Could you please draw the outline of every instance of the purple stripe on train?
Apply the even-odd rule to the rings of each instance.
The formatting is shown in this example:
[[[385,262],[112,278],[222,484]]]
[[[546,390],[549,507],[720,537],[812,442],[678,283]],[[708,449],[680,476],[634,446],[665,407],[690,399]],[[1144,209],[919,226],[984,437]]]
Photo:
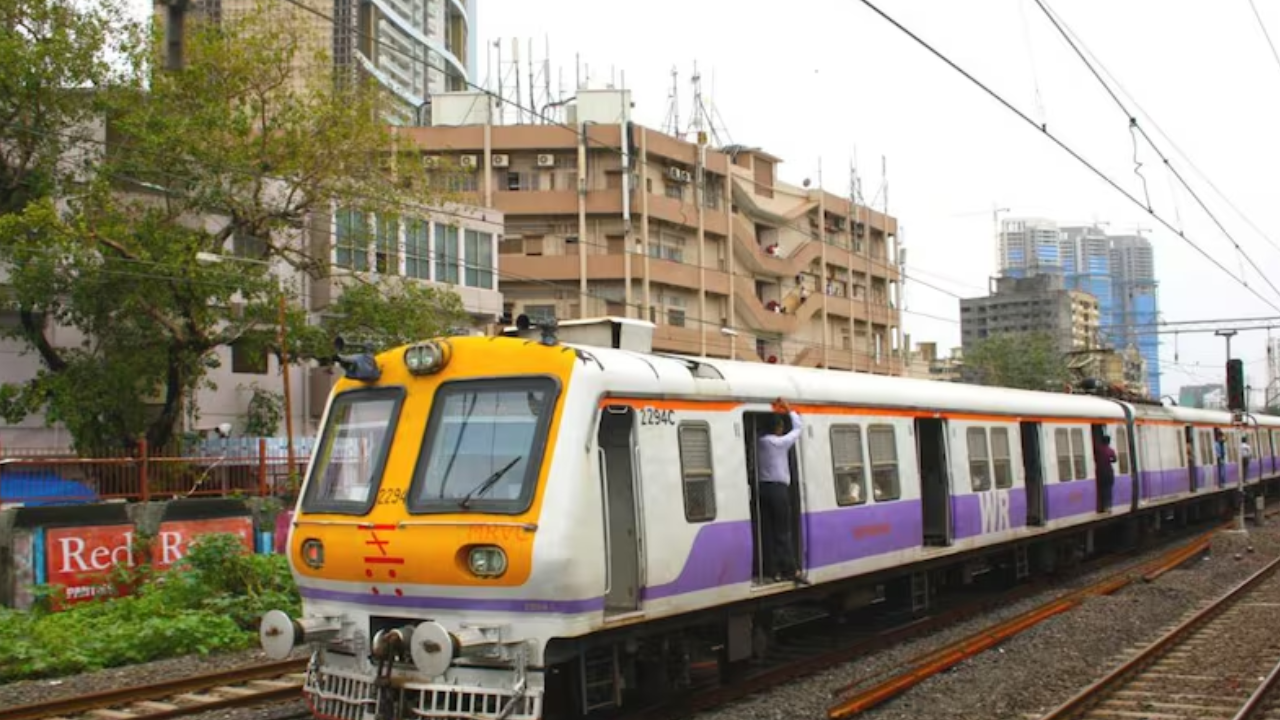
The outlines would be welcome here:
[[[805,546],[808,568],[818,568],[921,546],[923,536],[923,521],[920,500],[906,500],[850,507],[805,514]]]
[[[1090,478],[1063,482],[1048,483],[1045,488],[1046,515],[1048,520],[1053,521],[1088,513],[1097,513],[1097,498],[1096,481]]]
[[[753,537],[751,522],[744,520],[705,524],[701,526],[696,536],[685,564],[677,578],[670,582],[643,588],[640,595],[643,600],[653,600],[693,592],[724,585],[748,582],[752,576]]]

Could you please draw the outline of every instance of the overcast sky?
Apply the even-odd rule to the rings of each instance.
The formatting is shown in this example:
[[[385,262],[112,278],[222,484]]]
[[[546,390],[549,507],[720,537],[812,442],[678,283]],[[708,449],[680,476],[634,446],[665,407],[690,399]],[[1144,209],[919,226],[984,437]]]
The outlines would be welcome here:
[[[1044,216],[1066,223],[1109,222],[1113,234],[1152,227],[1162,318],[1168,321],[1280,315],[1048,140],[856,0],[798,0],[788,3],[649,0],[479,0],[480,82],[495,79],[490,43],[502,38],[504,60],[509,60],[511,38],[533,39],[538,60],[549,42],[554,89],[573,90],[575,53],[589,69],[593,88],[615,79],[634,91],[636,121],[660,129],[666,114],[672,67],[679,69],[682,117],[689,118],[692,71],[696,60],[709,94],[714,74],[714,101],[734,143],[762,146],[785,160],[779,175],[788,182],[817,177],[820,162],[826,189],[846,194],[850,162],[856,150],[868,200],[880,189],[880,156],[887,157],[890,213],[900,218],[909,255],[907,273],[963,296],[980,295],[994,269],[993,206],[1010,209],[1009,216]],[[1146,112],[1138,119],[1257,265],[1269,273],[1280,269],[1280,252],[1236,215],[1156,130],[1157,125],[1236,206],[1280,244],[1280,205],[1267,201],[1275,189],[1272,168],[1280,158],[1280,70],[1246,0],[1206,3],[1187,0],[1056,0],[1050,5]],[[1187,193],[1180,189],[1149,147],[1138,141],[1146,189],[1135,174],[1129,121],[1052,27],[1034,0],[879,0],[881,8],[1048,129],[1141,199],[1149,193],[1156,211],[1277,306],[1280,300]],[[1202,334],[1162,337],[1163,392],[1173,394],[1182,385],[1222,381],[1225,352],[1222,339]],[[958,321],[946,322],[908,313],[903,321],[913,341],[936,340],[943,346],[959,345],[958,300],[908,281],[907,309]],[[1266,332],[1238,334],[1232,345],[1255,388],[1266,385]],[[1255,0],[1268,29],[1280,36],[1280,0]]]

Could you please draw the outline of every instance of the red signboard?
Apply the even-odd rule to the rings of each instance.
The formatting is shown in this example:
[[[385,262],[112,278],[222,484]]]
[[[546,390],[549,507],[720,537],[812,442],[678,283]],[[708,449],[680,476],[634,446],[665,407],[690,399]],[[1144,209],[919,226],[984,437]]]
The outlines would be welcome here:
[[[70,602],[84,601],[110,590],[104,581],[107,574],[115,564],[134,565],[132,540],[136,531],[131,524],[93,526],[47,529],[45,535],[47,565],[46,582],[52,585],[60,585],[66,587],[66,599]]]
[[[166,569],[183,557],[189,544],[201,535],[210,534],[238,534],[246,550],[252,552],[254,548],[253,523],[250,517],[232,517],[228,518],[164,522],[160,525],[159,532],[151,545],[151,564],[156,570]]]
[[[122,525],[51,528],[45,532],[47,584],[65,586],[67,600],[73,603],[112,591],[104,580],[112,567],[119,564],[134,566],[138,560],[134,555],[133,541],[136,531],[132,525]],[[226,533],[239,535],[247,551],[253,552],[253,523],[249,516],[211,519],[163,522],[151,542],[150,563],[157,570],[167,569],[183,557],[191,541],[204,534]]]

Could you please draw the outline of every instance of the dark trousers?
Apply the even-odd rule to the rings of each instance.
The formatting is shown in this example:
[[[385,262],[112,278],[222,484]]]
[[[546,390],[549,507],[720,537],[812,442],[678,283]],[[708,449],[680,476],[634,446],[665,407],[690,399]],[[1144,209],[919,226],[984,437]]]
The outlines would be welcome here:
[[[761,482],[759,486],[761,515],[761,534],[763,549],[763,567],[765,578],[780,575],[791,578],[796,572],[795,558],[791,527],[791,506],[789,486],[775,482]]]

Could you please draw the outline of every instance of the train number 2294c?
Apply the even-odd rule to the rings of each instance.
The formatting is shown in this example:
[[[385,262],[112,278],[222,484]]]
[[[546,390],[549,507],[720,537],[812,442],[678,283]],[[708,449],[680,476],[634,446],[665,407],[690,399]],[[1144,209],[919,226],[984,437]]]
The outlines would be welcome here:
[[[651,407],[643,407],[640,412],[641,425],[676,425],[675,421],[674,412],[669,409],[658,409]]]

